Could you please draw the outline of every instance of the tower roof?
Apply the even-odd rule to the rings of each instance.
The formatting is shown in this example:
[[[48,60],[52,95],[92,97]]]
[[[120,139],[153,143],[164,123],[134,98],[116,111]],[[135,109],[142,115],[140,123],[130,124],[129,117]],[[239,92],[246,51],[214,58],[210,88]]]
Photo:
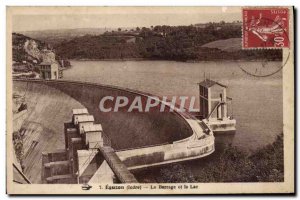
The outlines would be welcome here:
[[[88,114],[88,110],[85,108],[80,108],[78,109],[73,109],[72,111],[74,116],[75,115],[84,114]]]
[[[204,87],[209,88],[217,84],[218,85],[222,87],[227,88],[227,86],[217,82],[209,79],[205,79],[205,80],[199,83],[198,84]]]

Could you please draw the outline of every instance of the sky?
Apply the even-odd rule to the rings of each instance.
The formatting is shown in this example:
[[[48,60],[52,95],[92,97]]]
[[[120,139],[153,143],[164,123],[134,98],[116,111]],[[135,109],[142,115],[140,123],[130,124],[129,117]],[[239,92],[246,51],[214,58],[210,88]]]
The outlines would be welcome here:
[[[79,10],[78,12],[74,9],[70,8],[65,12],[59,9],[54,10],[50,9],[48,10],[44,7],[43,9],[31,11],[25,9],[13,15],[12,20],[12,27],[13,31],[30,31],[37,30],[60,29],[89,28],[107,28],[130,27],[148,27],[158,25],[187,25],[199,23],[214,22],[224,21],[229,22],[241,20],[241,10],[237,7],[212,7],[204,8],[186,7],[174,8],[176,7],[158,9],[141,7],[143,8],[133,10],[124,8],[118,10],[116,9],[109,10],[101,9],[97,13],[97,10]]]

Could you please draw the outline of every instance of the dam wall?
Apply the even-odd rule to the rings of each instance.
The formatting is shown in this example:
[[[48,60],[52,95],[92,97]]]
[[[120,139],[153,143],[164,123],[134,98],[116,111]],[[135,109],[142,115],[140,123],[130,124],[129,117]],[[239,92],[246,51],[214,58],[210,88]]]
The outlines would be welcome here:
[[[105,134],[109,136],[112,142],[112,147],[117,151],[153,146],[170,144],[176,141],[192,136],[193,132],[190,126],[182,116],[175,112],[168,112],[162,113],[155,109],[150,112],[101,112],[99,109],[99,100],[105,96],[125,96],[132,100],[137,96],[143,97],[143,102],[148,95],[137,92],[114,87],[95,84],[65,81],[13,80],[13,91],[25,97],[25,101],[27,105],[27,116],[24,120],[21,126],[21,130],[25,132],[23,161],[24,169],[24,173],[32,183],[41,183],[42,152],[52,152],[64,146],[64,122],[70,122],[72,109],[86,107],[95,118],[95,122],[102,124]]]
[[[113,112],[101,112],[99,108],[99,103],[102,98],[106,96],[113,96],[111,97],[123,96],[127,97],[131,102],[135,97],[140,96],[144,103],[147,95],[130,90],[126,90],[115,87],[99,85],[100,84],[85,83],[66,81],[29,81],[28,84],[39,85],[42,87],[47,86],[54,88],[68,95],[88,109],[89,113],[95,117],[95,122],[102,124],[105,134],[111,138],[112,146],[116,151],[134,148],[172,143],[172,142],[186,138],[193,134],[191,129],[184,118],[175,112],[159,112],[159,109],[154,109],[149,112],[129,112],[125,111]],[[21,83],[26,84],[26,82],[20,81],[15,81]]]

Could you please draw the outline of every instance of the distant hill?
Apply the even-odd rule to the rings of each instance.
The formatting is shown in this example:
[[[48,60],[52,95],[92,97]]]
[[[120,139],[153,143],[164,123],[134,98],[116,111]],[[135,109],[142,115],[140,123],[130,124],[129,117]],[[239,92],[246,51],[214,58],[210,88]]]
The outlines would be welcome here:
[[[63,41],[68,41],[74,39],[74,38],[83,36],[88,35],[100,35],[106,32],[107,31],[111,31],[114,29],[110,28],[79,28],[77,29],[72,29],[46,30],[30,31],[18,32],[20,33],[35,39],[40,40],[52,45],[55,45],[62,42]]]
[[[203,45],[202,46],[202,47],[215,48],[219,49],[226,52],[231,52],[238,51],[242,49],[242,39],[240,38],[229,38],[231,39],[219,40],[207,43]]]
[[[205,27],[201,28],[193,26],[157,26],[149,28],[144,27],[133,30],[127,31],[122,30],[107,32],[101,35],[86,35],[74,38],[70,40],[59,43],[54,46],[58,55],[65,59],[93,59],[124,60],[128,59],[165,60],[190,61],[215,60],[254,60],[261,59],[276,60],[281,59],[282,54],[280,50],[269,51],[265,50],[260,51],[242,50],[241,45],[241,30],[240,26],[223,23],[221,24],[209,24]]]
[[[187,26],[166,26],[168,25],[146,27],[126,28],[122,27],[117,29],[108,28],[90,28],[70,29],[50,30],[32,31],[22,32],[23,36],[34,40],[39,44],[38,48],[45,46],[51,49],[55,49],[56,55],[63,59],[106,59],[110,60],[135,59],[162,60],[192,61],[211,60],[237,60],[242,59],[246,60],[261,59],[276,60],[281,59],[282,54],[280,50],[269,51],[264,49],[259,52],[250,50],[246,51],[242,50],[241,42],[241,22],[233,22],[231,23],[221,22],[219,23],[212,23],[198,24]]]
[[[236,38],[241,36],[241,27],[223,24],[220,27],[215,24],[209,24],[206,28],[199,28],[191,25],[189,26],[157,26],[149,28],[144,27],[133,30],[125,31],[119,29],[102,35],[88,35],[77,37],[67,41],[64,41],[54,46],[58,54],[67,59],[140,59],[163,60],[176,60],[180,61],[195,60],[207,60],[212,59],[215,54],[214,52],[207,52],[205,49],[201,48],[202,45],[216,40],[232,38]]]

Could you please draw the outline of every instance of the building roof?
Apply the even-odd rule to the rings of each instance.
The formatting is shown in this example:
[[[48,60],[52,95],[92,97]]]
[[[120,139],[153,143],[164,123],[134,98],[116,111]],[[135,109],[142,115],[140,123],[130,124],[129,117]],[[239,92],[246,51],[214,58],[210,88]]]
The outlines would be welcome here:
[[[215,81],[209,79],[205,79],[205,80],[199,83],[198,84],[204,87],[209,88],[217,84],[217,85],[221,85],[220,86],[225,88],[228,87],[224,85]]]
[[[92,115],[80,115],[76,117],[76,118],[79,123],[82,122],[93,122],[94,120],[94,116]]]
[[[84,125],[83,128],[84,132],[94,132],[103,131],[102,126],[101,124],[86,124],[88,125]]]
[[[73,109],[72,111],[73,115],[84,114],[89,114],[87,109],[85,108],[81,108],[77,109]]]

